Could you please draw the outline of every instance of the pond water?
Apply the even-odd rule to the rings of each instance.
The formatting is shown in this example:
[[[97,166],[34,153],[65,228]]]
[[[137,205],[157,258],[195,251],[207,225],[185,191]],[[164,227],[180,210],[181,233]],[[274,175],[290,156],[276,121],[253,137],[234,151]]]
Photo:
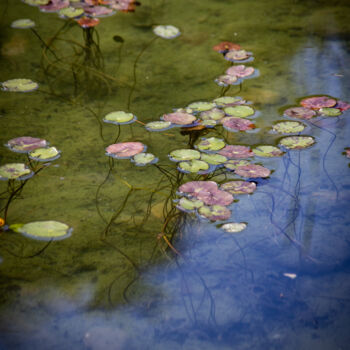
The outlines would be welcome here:
[[[28,180],[0,180],[0,217],[6,220],[0,232],[0,349],[311,349],[348,349],[350,304],[349,160],[344,152],[350,145],[350,110],[343,110],[339,116],[318,115],[312,119],[302,120],[285,116],[284,111],[311,96],[327,96],[337,100],[350,102],[350,26],[348,1],[299,0],[144,0],[131,12],[118,11],[114,16],[100,18],[100,23],[92,29],[83,29],[75,21],[61,18],[55,13],[45,13],[18,0],[2,0],[1,5],[0,64],[1,82],[24,77],[38,83],[40,88],[29,93],[0,91],[0,166],[11,163],[24,163],[37,173]],[[279,146],[280,139],[289,135],[270,131],[277,121],[299,121],[306,125],[304,131],[292,135],[313,136],[315,144],[302,150],[279,147],[286,153],[279,157],[249,157],[250,161],[272,170],[269,177],[247,179],[257,184],[255,193],[234,195],[234,203],[226,205],[232,214],[224,220],[211,221],[196,213],[178,210],[179,186],[190,181],[214,181],[220,184],[244,178],[224,167],[218,167],[208,174],[182,173],[167,155],[174,150],[193,148],[204,138],[220,138],[228,145],[256,146],[261,145]],[[197,101],[209,102],[223,96],[239,96],[256,110],[251,121],[255,128],[246,132],[233,132],[222,127],[174,128],[158,132],[147,131],[143,125]],[[243,64],[255,68],[255,75],[225,89],[214,82],[233,64],[212,48],[224,41],[236,43],[253,54],[254,60]],[[22,136],[42,138],[61,151],[59,159],[47,162],[32,161],[25,153],[16,153],[4,146],[9,140]],[[16,231],[15,225],[47,220],[62,222],[73,228],[71,235],[61,240],[38,241]],[[159,159],[157,163],[139,167],[127,159],[116,159],[106,155],[106,146],[123,142],[140,142]],[[137,121],[128,125],[105,124],[102,119],[111,111],[125,111],[137,115]],[[153,30],[156,25],[174,25],[182,33],[171,40],[156,36]],[[35,22],[35,27],[26,29],[11,28],[11,22],[26,17]],[[230,222],[245,223],[247,228],[237,233],[226,232],[220,225]]]

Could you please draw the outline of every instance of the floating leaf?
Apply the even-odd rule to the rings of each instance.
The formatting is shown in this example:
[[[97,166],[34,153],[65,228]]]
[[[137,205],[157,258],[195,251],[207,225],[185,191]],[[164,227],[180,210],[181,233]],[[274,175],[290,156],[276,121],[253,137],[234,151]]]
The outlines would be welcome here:
[[[161,37],[165,39],[172,39],[180,35],[181,33],[177,27],[170,25],[159,25],[155,27],[154,26],[153,31],[156,35]]]
[[[346,111],[346,110],[350,109],[350,104],[346,102],[338,100],[335,106],[333,107],[340,109],[342,111]]]
[[[348,159],[349,157],[350,159],[350,148],[345,148],[345,153]]]
[[[200,159],[200,152],[196,151],[197,150],[185,149],[179,149],[171,152],[169,156],[171,160],[176,162],[183,161],[191,160]]]
[[[201,201],[197,199],[191,198],[182,197],[176,206],[179,210],[186,211],[192,211],[199,208],[205,204]]]
[[[11,27],[13,28],[20,29],[27,29],[35,27],[35,22],[30,19],[18,19],[11,23]]]
[[[225,142],[221,139],[213,137],[209,138],[202,138],[202,139],[196,146],[196,148],[202,151],[204,150],[211,151],[217,151],[225,147]]]
[[[198,194],[202,192],[210,192],[218,190],[218,186],[216,182],[212,181],[190,181],[180,186],[178,190],[181,193],[185,193],[191,196],[197,197]]]
[[[209,164],[203,161],[199,160],[191,160],[187,161],[183,161],[178,164],[178,170],[185,172],[196,173],[201,173],[206,172],[209,168]]]
[[[235,159],[246,158],[254,156],[253,152],[251,151],[249,147],[237,145],[228,145],[218,152],[218,153],[228,158],[229,159]]]
[[[163,131],[169,129],[172,125],[173,124],[169,121],[154,121],[146,124],[145,127],[148,131]]]
[[[314,138],[310,136],[287,136],[289,137],[282,138],[279,143],[284,147],[290,149],[303,149],[312,146],[315,142]]]
[[[225,117],[220,121],[225,128],[226,129],[230,131],[244,131],[251,130],[255,128],[255,124],[253,123],[249,120],[241,118],[233,117]]]
[[[256,188],[256,183],[254,182],[250,182],[239,180],[234,180],[236,181],[232,181],[222,184],[220,187],[220,189],[230,193],[233,194],[250,194],[254,192]]]
[[[225,106],[224,111],[227,115],[232,116],[239,118],[246,118],[255,114],[255,112],[253,108],[249,106],[242,105],[238,105],[236,106],[232,106],[226,107]]]
[[[247,77],[251,75],[255,72],[255,69],[252,67],[247,67],[244,65],[238,65],[236,66],[232,66],[226,70],[226,74],[228,75],[235,76],[239,78],[242,78]]]
[[[217,125],[217,121],[208,119],[207,120],[203,120],[201,124],[206,127],[208,128],[212,128],[216,126]]]
[[[237,233],[243,231],[245,228],[246,230],[247,224],[242,222],[240,223],[227,223],[221,226],[222,227],[220,228],[229,233]]]
[[[138,166],[144,166],[149,164],[153,164],[157,162],[159,160],[153,154],[149,153],[139,153],[134,156],[133,157],[133,162]]]
[[[228,159],[224,156],[217,154],[213,154],[201,153],[201,157],[200,159],[208,163],[208,164],[217,165],[225,163],[227,160]]]
[[[337,101],[334,99],[330,98],[327,96],[322,96],[318,97],[312,97],[304,99],[299,103],[304,107],[315,109],[318,109],[326,107],[333,107],[336,105]]]
[[[23,0],[23,2],[29,5],[34,6],[45,5],[49,3],[51,1],[49,0]]]
[[[58,16],[65,18],[75,18],[80,16],[85,13],[83,8],[79,8],[71,7],[72,6],[61,9],[58,13],[60,15]]]
[[[13,180],[15,179],[20,180],[24,180],[30,177],[34,174],[25,164],[21,163],[9,163],[11,164],[6,164],[2,166],[0,166],[0,180]]]
[[[284,111],[284,115],[294,118],[303,119],[307,120],[312,118],[316,116],[316,112],[309,108],[303,107],[293,107]]]
[[[270,170],[262,166],[254,164],[248,164],[250,165],[239,166],[235,169],[235,173],[240,176],[250,178],[260,178],[258,177],[264,178],[269,176],[271,172]]]
[[[59,151],[54,147],[47,147],[45,148],[38,148],[29,152],[29,158],[30,158],[37,161],[52,161],[60,157],[60,151]]]
[[[276,132],[285,134],[292,133],[297,133],[301,132],[305,129],[306,125],[300,122],[294,121],[284,121],[286,122],[281,122],[277,123],[273,126],[272,130]]]
[[[319,111],[321,115],[329,117],[336,117],[341,115],[342,114],[341,110],[336,108],[332,108],[324,107],[325,108],[321,108]]]
[[[132,123],[137,120],[137,117],[131,113],[129,113],[122,111],[115,111],[110,113],[109,113],[104,117],[103,121],[107,123],[118,124],[116,125],[123,124],[128,124]]]
[[[139,142],[124,142],[122,143],[112,144],[106,148],[106,155],[119,159],[126,159],[136,155],[136,154],[144,152],[146,150],[146,146],[143,144]]]
[[[34,82],[29,79],[12,79],[1,83],[1,87],[3,91],[20,92],[30,92],[37,89],[39,85],[35,82]]]
[[[233,84],[237,83],[238,79],[236,76],[232,75],[225,74],[227,75],[222,75],[215,79],[215,81],[219,86],[223,86],[225,87],[229,85],[235,85]]]
[[[5,146],[6,146],[12,151],[22,153],[26,153],[30,151],[34,150],[38,148],[42,148],[47,146],[47,141],[43,139],[30,137],[31,136],[22,136],[24,137],[20,137],[9,140]]]
[[[199,208],[198,213],[202,216],[212,221],[222,220],[226,220],[231,217],[231,212],[227,207],[219,205],[215,205],[211,206],[203,206]]]
[[[165,114],[163,115],[162,119],[165,121],[170,122],[177,125],[188,125],[193,123],[197,118],[191,114],[182,112],[173,112],[175,113]]]
[[[67,238],[71,236],[72,228],[65,224],[60,222],[54,221],[38,221],[36,222],[28,223],[16,228],[16,231],[22,234],[27,237],[39,240],[61,240]]]
[[[41,5],[39,6],[41,11],[44,12],[55,12],[66,7],[69,7],[70,3],[69,0],[52,0],[46,5]]]
[[[217,108],[213,108],[213,109],[206,111],[201,112],[199,116],[202,120],[219,120],[225,116],[225,114],[222,110]]]
[[[220,53],[225,53],[230,50],[240,50],[240,45],[231,42],[225,41],[214,46],[213,49],[214,50]]]
[[[97,6],[86,7],[85,9],[85,13],[89,16],[94,17],[106,17],[115,14],[115,10],[114,12],[113,9],[104,6],[99,5]]]
[[[202,191],[196,194],[196,198],[202,201],[207,205],[230,205],[233,201],[234,199],[231,193],[222,190],[216,189],[217,190],[206,191]]]
[[[250,161],[246,160],[237,160],[231,159],[233,160],[228,160],[228,161],[224,163],[225,168],[229,169],[230,170],[234,170],[239,166],[247,165],[250,164]]]
[[[100,20],[98,18],[82,17],[76,21],[82,28],[89,28],[97,26],[100,22]]]
[[[285,153],[282,151],[277,147],[269,145],[262,145],[254,148],[253,147],[253,152],[256,156],[265,157],[278,157],[283,155]]]
[[[240,97],[223,96],[215,99],[214,100],[214,101],[218,107],[223,107],[238,105],[246,102]]]
[[[252,54],[251,52],[247,52],[246,50],[230,50],[225,54],[224,58],[229,61],[233,62],[245,60],[251,58]]]
[[[200,112],[204,111],[208,111],[216,107],[216,104],[212,102],[206,102],[198,101],[200,102],[195,102],[190,104],[188,107],[194,111]]]

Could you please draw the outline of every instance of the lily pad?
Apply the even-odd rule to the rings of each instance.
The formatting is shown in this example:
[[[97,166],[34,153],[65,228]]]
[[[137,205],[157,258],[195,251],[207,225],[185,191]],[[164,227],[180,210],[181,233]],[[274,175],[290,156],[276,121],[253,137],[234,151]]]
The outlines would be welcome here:
[[[39,6],[41,11],[44,12],[56,12],[66,7],[69,7],[70,2],[68,1],[70,0],[52,0],[46,5],[41,5]]]
[[[219,120],[225,116],[225,114],[222,110],[217,108],[212,108],[214,109],[209,109],[211,110],[201,112],[199,116],[202,120]]]
[[[225,142],[221,139],[213,137],[209,138],[202,138],[202,139],[195,147],[201,151],[207,150],[205,151],[217,151],[225,147]]]
[[[200,152],[196,151],[197,150],[185,149],[179,149],[171,152],[169,156],[170,160],[177,162],[184,161],[200,159]]]
[[[236,96],[236,97],[227,96],[224,96],[214,99],[214,103],[215,102],[217,106],[222,107],[232,106],[241,104],[246,102],[240,97]]]
[[[181,34],[180,30],[176,27],[172,25],[159,25],[153,28],[154,35],[155,34],[165,39],[172,39],[180,35]]]
[[[219,165],[225,163],[227,160],[228,159],[224,156],[217,154],[213,154],[201,153],[201,158],[199,158],[209,164],[215,165]]]
[[[96,6],[85,7],[85,12],[88,16],[95,17],[107,17],[115,14],[115,10],[114,12],[112,8],[110,8],[103,6],[100,5]]]
[[[137,153],[133,158],[133,162],[138,166],[144,166],[149,164],[153,164],[157,162],[159,160],[153,154],[149,153]]]
[[[29,158],[30,158],[37,161],[52,161],[59,158],[60,156],[60,151],[58,150],[54,147],[47,147],[43,148],[38,148],[29,152]]]
[[[253,108],[249,106],[242,105],[238,105],[236,106],[232,106],[226,107],[225,106],[224,111],[227,115],[232,116],[239,118],[246,118],[251,116],[255,114],[255,112]]]
[[[127,124],[133,123],[133,122],[137,120],[137,117],[131,113],[129,113],[122,111],[115,111],[110,113],[109,113],[104,117],[103,121],[107,123],[110,123],[118,125]]]
[[[30,92],[35,90],[38,88],[38,84],[29,79],[12,79],[1,83],[1,88],[3,91],[18,92]]]
[[[175,113],[165,114],[163,115],[162,119],[165,121],[170,122],[177,125],[188,125],[193,123],[197,118],[191,114],[182,112],[173,112]]]
[[[239,180],[234,180],[236,181],[232,181],[222,184],[220,187],[220,189],[230,193],[233,194],[250,194],[254,192],[256,188],[256,184],[255,182],[251,182]]]
[[[240,176],[248,178],[265,178],[269,176],[270,176],[271,172],[270,170],[262,166],[254,164],[250,164],[243,166],[239,166],[235,169],[235,173]]]
[[[206,172],[209,168],[209,164],[201,160],[191,160],[187,161],[183,161],[178,164],[178,170],[187,173],[206,173]]]
[[[319,111],[322,116],[331,117],[336,117],[341,115],[342,113],[340,109],[336,108],[323,107],[325,108],[321,108]]]
[[[347,110],[350,109],[350,104],[344,101],[338,100],[335,106],[333,107],[340,109],[342,112]]]
[[[23,2],[29,5],[33,6],[37,6],[44,5],[48,4],[50,0],[23,0]]]
[[[220,228],[229,233],[237,233],[243,231],[245,228],[246,230],[247,224],[242,222],[240,223],[227,223],[221,226],[222,227]]]
[[[246,131],[251,130],[255,128],[255,124],[253,123],[249,120],[241,118],[233,117],[225,117],[220,121],[225,128],[229,131]]]
[[[13,28],[20,29],[27,29],[35,27],[35,22],[30,19],[18,19],[11,23],[11,27]]]
[[[270,145],[262,145],[254,148],[253,147],[253,152],[256,156],[265,157],[278,157],[283,155],[285,153],[282,151],[277,147]]]
[[[350,158],[350,148],[345,148],[345,153],[347,158]]]
[[[272,130],[278,133],[288,134],[291,133],[297,133],[301,132],[305,129],[306,125],[300,122],[294,121],[284,121],[286,122],[281,122],[277,123],[273,126]]]
[[[154,121],[146,124],[145,127],[148,131],[163,131],[169,129],[172,125],[173,124],[169,121]]]
[[[97,18],[85,17],[86,16],[82,17],[75,21],[83,28],[89,28],[97,26],[100,22],[101,21]]]
[[[249,165],[250,163],[250,161],[246,160],[239,160],[231,159],[224,163],[225,168],[229,169],[230,170],[235,170],[238,166]]]
[[[11,164],[6,164],[2,166],[0,166],[0,180],[24,180],[30,178],[34,174],[25,164],[21,163],[9,163]]]
[[[303,107],[293,107],[284,111],[284,115],[294,118],[303,119],[307,120],[312,118],[316,116],[316,112],[313,110],[309,108]]]
[[[143,144],[139,142],[125,142],[121,143],[113,144],[106,148],[106,155],[119,159],[127,159],[140,153],[145,152],[146,148],[147,147]]]
[[[80,16],[85,13],[83,8],[79,8],[71,7],[72,6],[61,9],[58,13],[59,16],[65,18],[75,18]]]
[[[247,67],[244,65],[236,65],[238,66],[233,66],[227,69],[226,72],[227,75],[235,76],[239,78],[242,78],[250,76],[255,72],[255,69],[252,67]]]
[[[218,152],[218,153],[228,158],[229,159],[237,159],[246,158],[254,156],[254,153],[251,151],[249,147],[237,145],[228,145]]]
[[[199,200],[194,198],[190,198],[182,197],[176,206],[178,209],[186,212],[189,211],[193,211],[199,208],[205,204],[203,202]]]
[[[225,53],[229,51],[230,50],[240,50],[241,46],[239,44],[231,43],[233,42],[224,41],[214,46],[213,49],[214,50],[220,53]]]
[[[307,148],[313,145],[315,142],[314,138],[310,136],[287,136],[289,137],[282,138],[279,142],[282,146],[288,149],[302,149]]]
[[[47,141],[43,139],[30,137],[31,136],[22,136],[24,137],[20,137],[9,140],[5,146],[6,146],[12,151],[20,153],[26,153],[30,151],[34,150],[38,148],[42,148],[47,146]]]
[[[195,197],[200,200],[204,202],[207,205],[224,205],[222,206],[230,205],[233,201],[234,199],[231,193],[222,190],[216,189],[215,190],[207,191],[201,191],[197,193]]]
[[[225,54],[224,58],[229,61],[234,62],[246,60],[252,57],[252,53],[245,50],[230,50]]]
[[[318,109],[326,107],[333,107],[336,105],[337,101],[334,99],[327,96],[321,96],[317,97],[312,97],[304,99],[299,103],[304,107],[314,109]]]
[[[28,223],[21,226],[17,226],[16,231],[22,234],[27,237],[39,240],[61,240],[67,238],[71,236],[72,228],[65,224],[57,221],[38,221],[36,222]]]
[[[199,208],[198,213],[202,216],[212,221],[222,220],[226,220],[230,218],[231,214],[231,212],[227,207],[219,205],[214,205],[212,206],[203,206]]]
[[[217,121],[215,120],[205,119],[207,120],[203,120],[201,124],[202,125],[208,128],[212,128],[216,126],[217,125]]]
[[[237,76],[231,75],[225,74],[227,75],[220,75],[217,79],[216,77],[215,81],[219,86],[223,86],[225,87],[229,85],[233,85],[239,82]]]
[[[218,190],[218,186],[216,182],[212,181],[190,181],[180,186],[178,190],[181,193],[185,193],[191,196],[197,197],[199,193],[204,192],[210,192]]]
[[[199,112],[208,111],[216,107],[216,104],[212,102],[208,102],[198,101],[200,102],[195,102],[188,105],[188,108],[193,109],[191,110]]]

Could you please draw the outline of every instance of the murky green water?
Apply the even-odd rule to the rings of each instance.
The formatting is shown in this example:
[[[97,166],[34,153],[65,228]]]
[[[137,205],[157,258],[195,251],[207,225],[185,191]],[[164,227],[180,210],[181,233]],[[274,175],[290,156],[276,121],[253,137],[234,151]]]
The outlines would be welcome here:
[[[143,124],[158,119],[163,114],[197,101],[211,101],[224,92],[213,80],[231,65],[211,48],[222,41],[233,41],[254,54],[254,61],[248,64],[259,70],[259,76],[230,88],[226,96],[238,95],[251,102],[260,114],[254,119],[257,129],[252,133],[231,133],[220,127],[202,132],[200,137],[222,137],[229,144],[277,144],[282,135],[270,134],[270,125],[279,120],[287,107],[297,105],[302,97],[313,95],[327,95],[350,102],[348,1],[226,1],[144,0],[134,13],[121,13],[102,19],[97,28],[99,39],[99,68],[86,69],[78,48],[83,44],[83,30],[76,25],[66,26],[64,20],[17,1],[1,1],[1,81],[23,77],[39,82],[39,90],[29,93],[0,92],[0,145],[18,136],[42,137],[62,151],[61,157],[25,183],[22,193],[8,207],[7,225],[42,220],[55,220],[69,224],[74,230],[70,238],[50,243],[32,240],[9,230],[0,234],[0,302],[0,349],[233,349],[346,349],[349,341],[349,208],[350,188],[348,160],[343,152],[350,144],[350,110],[338,117],[313,119],[303,134],[315,136],[316,144],[309,149],[288,152],[281,158],[257,159],[273,172],[269,179],[259,181],[254,195],[236,197],[239,201],[232,204],[232,221],[249,223],[247,229],[237,234],[227,234],[210,221],[176,210],[172,201],[179,184],[204,176],[180,175],[167,155],[171,150],[188,147],[189,137],[176,128],[161,133],[150,133],[139,123],[120,126],[102,123],[102,117],[114,110],[130,110]],[[128,160],[112,160],[105,155],[105,147],[117,141],[141,141],[159,158],[158,166],[137,167]],[[30,30],[11,29],[10,24],[19,17],[35,20],[37,32],[58,56],[58,61]],[[156,37],[151,28],[157,24],[172,24],[181,29],[181,35],[171,41]],[[14,153],[2,146],[0,150],[0,164],[28,161],[24,154]],[[1,209],[8,200],[7,181],[0,181]],[[172,251],[161,236],[162,231],[174,246]],[[286,277],[285,273],[297,275],[294,279]],[[236,177],[231,173],[226,173],[227,179]],[[224,181],[223,174],[216,181]]]

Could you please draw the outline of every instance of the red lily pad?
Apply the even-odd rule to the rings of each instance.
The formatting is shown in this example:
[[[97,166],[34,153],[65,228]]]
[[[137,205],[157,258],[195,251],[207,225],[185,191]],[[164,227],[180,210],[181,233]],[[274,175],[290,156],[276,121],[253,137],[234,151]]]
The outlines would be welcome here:
[[[226,220],[230,218],[231,214],[231,212],[227,207],[219,205],[215,205],[211,206],[203,206],[198,209],[199,216],[200,215],[212,221],[222,220]]]
[[[235,169],[235,173],[240,176],[250,178],[257,178],[261,177],[263,178],[267,177],[271,174],[270,170],[262,166],[254,164],[248,164],[250,165],[240,166]]]
[[[350,104],[346,102],[338,100],[335,106],[333,107],[340,109],[342,111],[346,111],[346,110],[350,109]]]
[[[171,122],[171,123],[179,125],[185,125],[192,124],[196,119],[196,117],[191,114],[182,112],[173,112],[175,113],[165,114],[163,115],[162,119],[165,121]]]
[[[230,193],[233,194],[250,194],[254,192],[256,188],[256,184],[255,182],[251,182],[239,180],[237,181],[232,181],[225,183],[221,185],[220,189]]]
[[[325,107],[333,107],[336,105],[337,101],[334,99],[330,98],[327,96],[322,96],[318,97],[312,97],[304,99],[299,103],[304,107],[314,109],[319,109]]]
[[[240,50],[241,46],[237,44],[231,42],[225,41],[218,44],[213,47],[213,50],[218,52],[221,53],[225,53],[231,50]]]
[[[239,159],[246,158],[254,156],[254,154],[250,149],[249,147],[237,145],[227,145],[219,152],[217,152],[221,155],[225,156],[229,159]]]
[[[96,26],[100,23],[100,20],[97,18],[81,17],[83,18],[78,19],[77,22],[82,28],[88,28]]]
[[[253,123],[249,120],[241,118],[230,117],[226,117],[222,119],[221,118],[221,122],[224,127],[230,131],[244,131],[251,130],[255,128],[255,124]]]
[[[214,191],[218,190],[218,186],[216,182],[212,181],[190,181],[180,186],[178,190],[181,193],[187,193],[188,195],[195,196],[202,191],[207,192]]]
[[[113,144],[106,148],[106,152],[108,156],[111,156],[117,158],[129,158],[137,154],[141,153],[145,151],[146,147],[145,145],[139,142],[125,142],[121,143]]]
[[[6,146],[10,148],[12,151],[16,152],[25,153],[34,150],[38,148],[42,148],[47,146],[47,141],[43,139],[30,137],[31,136],[22,136],[24,137],[20,137],[9,140]]]
[[[236,65],[238,66],[233,66],[227,69],[226,72],[227,75],[235,76],[241,78],[249,76],[253,74],[255,70],[253,67],[247,67],[244,65]]]
[[[284,111],[284,115],[294,118],[303,119],[307,120],[312,118],[316,116],[316,112],[313,110],[309,108],[303,107],[293,107]]]

